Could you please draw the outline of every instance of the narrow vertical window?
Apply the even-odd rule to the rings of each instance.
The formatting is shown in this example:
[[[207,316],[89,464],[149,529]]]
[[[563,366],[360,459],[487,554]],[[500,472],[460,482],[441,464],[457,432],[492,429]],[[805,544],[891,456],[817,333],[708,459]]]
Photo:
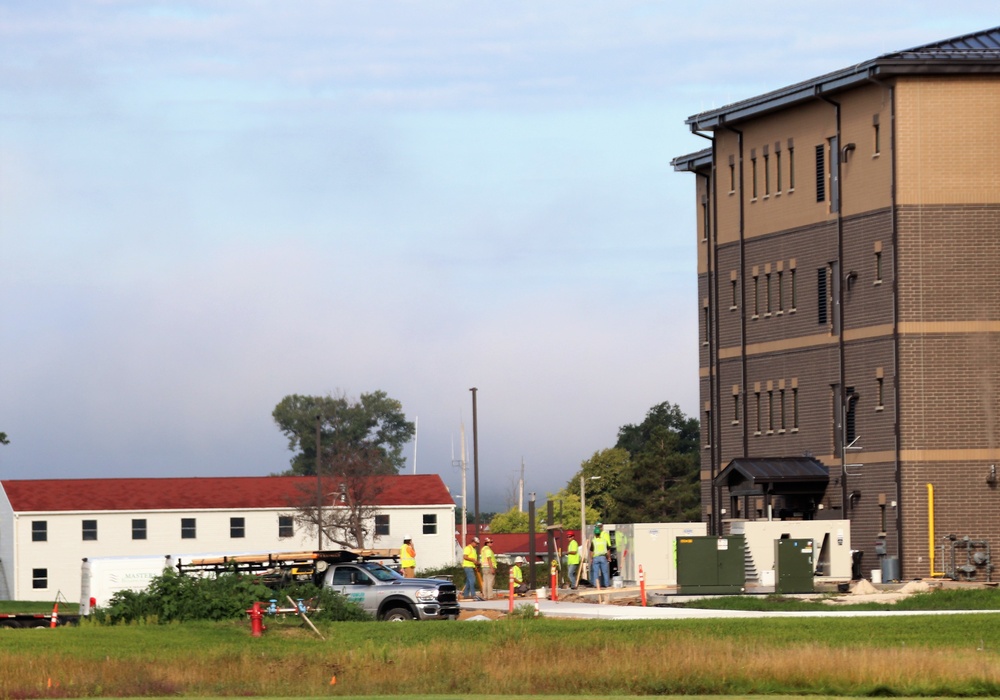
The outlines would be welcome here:
[[[784,388],[779,388],[779,432],[784,433],[786,429],[786,413],[785,390]]]
[[[797,307],[797,298],[796,275],[796,269],[792,267],[789,271],[790,277],[790,308],[793,312]]]
[[[773,390],[768,389],[767,393],[768,411],[768,435],[774,432],[774,411]]]
[[[799,427],[799,412],[798,389],[797,387],[792,387],[792,431],[798,431]]]
[[[378,537],[388,537],[390,534],[390,516],[386,514],[377,514],[375,517],[375,535]]]
[[[881,151],[881,139],[879,119],[879,114],[873,114],[873,155],[878,156]]]
[[[702,242],[707,242],[709,231],[709,210],[707,197],[703,196],[701,204],[702,210]]]
[[[754,154],[751,158],[751,177],[752,195],[752,199],[756,200],[758,196],[758,183],[757,160]]]
[[[735,168],[735,164],[731,157],[729,165],[730,182],[729,193],[732,194],[735,192],[736,177],[735,176],[736,172]]]
[[[789,140],[788,149],[788,160],[789,182],[789,192],[794,191],[795,185],[795,173],[794,148],[791,140]]]
[[[764,191],[765,197],[769,196],[771,192],[770,181],[769,154],[765,153],[763,155],[764,179]]]
[[[735,310],[738,306],[737,302],[738,298],[737,277],[735,271],[731,274],[731,310]]]
[[[738,388],[734,387],[733,392],[733,414],[732,425],[738,425],[740,418],[740,396]]]
[[[767,316],[770,316],[772,312],[772,298],[771,277],[771,273],[765,273],[765,312]]]
[[[132,519],[131,530],[133,540],[147,540],[147,523],[146,519]]]
[[[884,411],[884,368],[878,367],[876,370],[876,404],[875,411]]]
[[[702,343],[703,347],[709,345],[710,314],[708,305],[707,304],[703,306],[703,328],[704,338]]]
[[[753,277],[753,318],[757,318],[759,315],[759,277],[755,274]]]
[[[779,144],[776,144],[775,149],[775,162],[776,184],[776,193],[779,194],[782,192],[782,165],[781,152],[779,149]]]
[[[817,270],[817,316],[819,325],[825,325],[829,322],[828,305],[829,296],[828,289],[828,268],[824,267]]]
[[[230,538],[245,538],[245,517],[230,517]]]
[[[783,270],[777,270],[777,298],[778,312],[779,314],[783,313],[784,309],[783,277]]]
[[[880,241],[875,243],[874,249],[875,285],[881,284],[883,280],[883,269],[882,246]]]
[[[278,515],[278,538],[289,538],[294,536],[294,530],[293,517],[288,515]]]
[[[755,390],[755,397],[755,434],[760,435],[761,433],[761,394],[759,390]]]
[[[423,526],[422,531],[424,535],[433,535],[437,534],[437,514],[423,514]]]
[[[858,396],[855,392],[854,387],[848,387],[846,393],[846,398],[847,404],[846,408],[845,423],[846,434],[845,439],[848,446],[857,439],[856,424],[856,408],[858,400]]]
[[[815,147],[816,202],[826,202],[826,174],[825,151],[825,144],[820,144]]]
[[[82,540],[87,541],[95,541],[98,539],[97,520],[89,520],[82,520]]]
[[[711,412],[710,408],[705,408],[704,429],[704,433],[707,437],[705,444],[706,447],[713,445],[713,426],[711,418]]]

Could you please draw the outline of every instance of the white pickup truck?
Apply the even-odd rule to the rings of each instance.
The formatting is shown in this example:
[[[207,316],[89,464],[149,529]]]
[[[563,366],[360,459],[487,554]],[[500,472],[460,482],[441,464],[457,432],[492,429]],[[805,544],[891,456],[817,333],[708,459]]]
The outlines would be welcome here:
[[[353,562],[330,564],[323,573],[323,584],[344,596],[380,620],[392,621],[450,619],[457,619],[460,610],[457,598],[457,588],[452,582],[438,579],[409,579],[375,561],[359,559]]]

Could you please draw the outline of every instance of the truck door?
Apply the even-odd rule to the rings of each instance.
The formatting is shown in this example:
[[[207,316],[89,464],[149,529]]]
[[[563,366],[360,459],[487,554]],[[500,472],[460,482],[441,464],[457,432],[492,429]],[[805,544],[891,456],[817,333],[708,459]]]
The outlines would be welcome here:
[[[373,581],[364,571],[357,567],[349,565],[338,565],[333,570],[330,585],[333,589],[345,596],[349,601],[359,605],[369,612],[375,612],[377,608],[377,600],[375,600]]]

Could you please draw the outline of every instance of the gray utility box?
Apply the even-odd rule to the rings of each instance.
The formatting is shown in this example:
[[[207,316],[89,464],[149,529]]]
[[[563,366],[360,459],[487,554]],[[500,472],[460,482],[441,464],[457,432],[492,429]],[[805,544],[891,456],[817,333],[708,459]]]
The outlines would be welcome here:
[[[814,541],[810,539],[779,539],[774,541],[775,549],[775,593],[814,593],[814,583],[813,579],[815,567]]]
[[[683,595],[698,594],[719,594],[742,593],[745,588],[746,579],[745,566],[745,540],[743,536],[716,537],[712,536],[677,537],[677,578],[679,586],[679,593]]]

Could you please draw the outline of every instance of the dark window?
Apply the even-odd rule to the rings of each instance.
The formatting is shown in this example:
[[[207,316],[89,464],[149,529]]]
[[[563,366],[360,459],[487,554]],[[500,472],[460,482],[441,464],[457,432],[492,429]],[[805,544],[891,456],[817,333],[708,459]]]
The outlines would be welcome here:
[[[196,539],[196,518],[181,518],[181,535],[182,539]]]
[[[753,278],[753,317],[759,317],[759,277],[755,275]]]
[[[771,273],[765,273],[765,311],[766,315],[771,315],[772,311],[772,298],[771,277]]]
[[[782,313],[784,309],[784,305],[783,298],[784,300],[783,287],[783,271],[777,271],[777,292],[778,312]]]
[[[816,167],[816,202],[822,202],[826,201],[826,177],[825,154],[825,146],[821,144],[815,147]]]
[[[768,390],[767,393],[768,427],[768,435],[774,432],[774,411],[773,390]]]
[[[765,196],[769,196],[771,192],[770,185],[770,176],[769,159],[769,155],[765,153],[763,157],[764,171]]]
[[[704,422],[705,428],[704,433],[707,435],[706,446],[710,446],[713,441],[713,426],[711,414],[711,410],[706,408]]]
[[[423,525],[422,532],[426,535],[432,535],[437,534],[437,518],[436,514],[423,514]]]
[[[792,431],[798,431],[799,427],[799,412],[798,391],[798,387],[792,387],[792,414],[793,424]]]
[[[779,411],[780,419],[779,428],[780,432],[785,432],[786,427],[785,404],[785,389],[779,389]]]
[[[824,267],[817,270],[817,293],[818,315],[818,324],[823,325],[827,324],[829,319],[828,308],[828,268]]]
[[[847,392],[847,406],[845,418],[846,428],[846,440],[847,444],[852,443],[857,438],[856,429],[856,408],[858,396],[854,391],[854,387],[848,387]]]
[[[781,193],[782,189],[781,157],[781,152],[777,150],[775,151],[776,171],[776,189],[777,193]]]
[[[390,536],[390,515],[375,515],[375,532],[376,536]]]
[[[738,305],[737,303],[738,299],[738,294],[737,279],[733,278],[731,281],[731,290],[732,294],[731,305],[731,309],[736,309]]]
[[[756,391],[755,394],[755,433],[759,435],[761,432],[761,395],[759,391]]]
[[[789,181],[789,191],[794,190],[795,186],[794,154],[794,147],[789,144],[788,153]]]
[[[751,159],[752,169],[752,198],[757,200],[758,194],[758,189],[757,182],[758,178],[757,171],[757,160],[755,157]]]
[[[279,538],[286,538],[293,537],[294,535],[293,517],[285,515],[278,515],[278,534]]]
[[[47,568],[32,568],[32,589],[44,589],[48,588]]]
[[[729,165],[730,183],[730,187],[729,189],[730,193],[735,192],[735,164],[731,161]]]
[[[230,538],[245,538],[245,518],[241,517],[230,517]]]
[[[147,523],[146,519],[132,519],[132,540],[147,540]]]
[[[876,283],[881,283],[883,279],[882,256],[881,251],[875,251],[875,261]]]
[[[85,541],[95,541],[98,539],[97,520],[82,520],[82,539]]]
[[[47,521],[32,521],[32,541],[37,542],[42,542],[47,541]]]
[[[706,305],[703,309],[703,314],[704,336],[703,345],[709,345],[710,329],[710,314],[709,309]]]
[[[790,308],[794,311],[797,307],[797,297],[796,274],[795,268],[789,269],[790,279]]]

